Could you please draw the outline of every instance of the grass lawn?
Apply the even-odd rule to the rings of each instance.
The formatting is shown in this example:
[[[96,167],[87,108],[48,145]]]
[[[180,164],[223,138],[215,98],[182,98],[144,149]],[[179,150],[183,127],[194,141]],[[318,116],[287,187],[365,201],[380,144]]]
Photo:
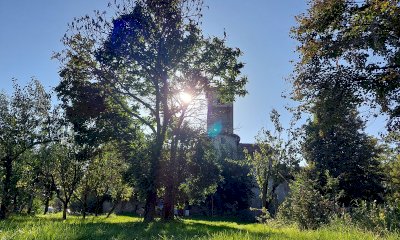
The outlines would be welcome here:
[[[166,224],[157,222],[146,225],[141,222],[141,218],[130,216],[112,216],[107,219],[103,216],[97,217],[93,217],[83,220],[79,217],[68,216],[67,221],[62,221],[60,215],[39,216],[32,217],[24,216],[17,216],[13,217],[8,220],[0,222],[0,239],[101,239],[219,239],[223,240],[234,239],[240,240],[245,239],[333,239],[337,240],[348,239],[400,239],[400,236],[395,234],[384,235],[370,232],[366,232],[344,225],[337,225],[324,228],[314,231],[300,231],[294,227],[287,227],[259,224],[249,224],[221,221],[187,219]]]

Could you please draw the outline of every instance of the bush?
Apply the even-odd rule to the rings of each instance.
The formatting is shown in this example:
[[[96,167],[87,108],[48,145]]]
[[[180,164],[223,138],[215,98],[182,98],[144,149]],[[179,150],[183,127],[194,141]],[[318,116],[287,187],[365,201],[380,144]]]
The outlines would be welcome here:
[[[350,209],[349,213],[352,222],[361,228],[366,229],[373,230],[378,232],[387,231],[393,231],[400,230],[400,206],[397,204],[391,204],[387,203],[383,205],[379,205],[374,202],[370,203],[365,201],[361,201],[356,203],[356,207]]]
[[[312,169],[307,168],[297,175],[296,179],[290,186],[291,192],[287,198],[278,209],[277,220],[287,224],[297,224],[300,229],[315,229],[329,223],[340,222],[362,229],[377,232],[381,235],[390,232],[400,231],[400,202],[396,201],[388,201],[383,204],[378,204],[377,201],[370,202],[363,200],[353,201],[350,206],[343,207],[339,207],[338,201],[343,195],[343,191],[339,189],[338,179],[330,176],[329,172],[325,172],[325,185],[321,186],[314,175],[315,173]]]
[[[317,181],[313,179],[307,171],[303,171],[302,173],[298,174],[297,178],[290,186],[291,191],[288,197],[281,205],[278,210],[278,214],[277,218],[287,223],[296,223],[300,229],[315,229],[329,222],[335,212],[336,206],[334,202],[322,195],[318,189],[318,185]]]
[[[400,231],[400,205],[397,203],[388,203],[379,205],[375,202],[360,201],[354,203],[353,207],[345,208],[339,208],[324,196],[321,195],[313,186],[313,181],[309,179],[299,178],[292,186],[292,191],[290,195],[282,204],[278,210],[277,220],[289,224],[296,223],[300,229],[315,229],[329,223],[335,224],[339,222],[345,225],[354,226],[361,229],[378,233],[385,236],[386,233]]]
[[[271,221],[269,220],[273,220],[269,212],[266,208],[258,209],[260,208],[250,208],[250,210],[253,214],[255,216],[254,218],[257,222],[262,223],[266,223]]]
[[[32,213],[34,214],[38,214],[42,213],[43,209],[42,211],[42,203],[40,199],[39,198],[35,198],[33,199],[32,208]]]

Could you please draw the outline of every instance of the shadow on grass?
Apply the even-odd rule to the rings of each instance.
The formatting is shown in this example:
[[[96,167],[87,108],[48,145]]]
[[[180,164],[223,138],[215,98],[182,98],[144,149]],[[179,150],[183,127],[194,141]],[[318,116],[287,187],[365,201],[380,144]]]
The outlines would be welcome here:
[[[189,224],[176,222],[172,223],[166,223],[156,222],[148,225],[141,223],[122,223],[118,224],[96,223],[90,223],[85,225],[85,231],[92,233],[88,235],[79,236],[86,239],[166,239],[188,239],[203,238],[207,239],[212,237],[215,234],[221,233],[231,235],[236,235],[241,231],[238,229],[225,226],[217,226],[198,223],[193,223]],[[249,239],[266,239],[270,237],[270,234],[266,233],[256,233],[248,232],[246,236],[251,238]]]
[[[148,224],[140,222],[138,218],[132,217],[132,221],[122,222],[114,222],[106,220],[102,217],[94,218],[83,220],[76,218],[71,219],[64,222],[58,218],[46,217],[16,217],[10,220],[9,230],[22,227],[29,225],[34,226],[35,224],[38,229],[38,235],[48,239],[48,230],[41,230],[44,229],[55,228],[51,234],[60,237],[62,236],[71,239],[194,239],[199,238],[208,239],[213,237],[213,235],[226,236],[236,236],[242,234],[248,239],[268,239],[272,237],[276,238],[280,237],[285,238],[285,236],[277,236],[281,233],[262,232],[250,232],[226,225],[217,225],[202,223],[195,220],[188,222],[178,221],[167,223],[158,221]],[[70,232],[72,235],[65,235],[65,232]],[[57,232],[61,233],[58,236]]]
[[[249,221],[243,220],[238,217],[228,216],[230,217],[213,216],[215,217],[199,216],[191,216],[191,217],[187,219],[194,220],[198,220],[212,222],[228,222],[240,224],[246,224],[257,223],[254,221]],[[182,218],[185,219],[187,218]]]

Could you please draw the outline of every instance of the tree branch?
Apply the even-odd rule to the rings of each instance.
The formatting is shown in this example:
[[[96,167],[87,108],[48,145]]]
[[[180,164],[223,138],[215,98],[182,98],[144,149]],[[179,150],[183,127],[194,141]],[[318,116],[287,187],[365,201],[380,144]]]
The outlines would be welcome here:
[[[156,133],[156,131],[154,127],[150,122],[146,120],[138,114],[134,112],[130,109],[124,104],[116,97],[113,94],[109,93],[108,93],[113,99],[113,100],[121,106],[124,110],[125,111],[129,114],[133,116],[150,128],[155,135]]]

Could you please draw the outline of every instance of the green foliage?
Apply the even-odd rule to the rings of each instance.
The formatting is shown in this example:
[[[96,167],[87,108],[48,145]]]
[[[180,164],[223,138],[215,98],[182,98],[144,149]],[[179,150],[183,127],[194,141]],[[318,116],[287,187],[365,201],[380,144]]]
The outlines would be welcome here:
[[[65,112],[65,121],[71,123],[73,128],[75,141],[82,146],[84,146],[92,151],[101,143],[117,139],[121,141],[129,141],[136,137],[141,132],[138,128],[118,104],[115,104],[110,96],[106,94],[100,83],[91,81],[91,76],[88,70],[89,66],[90,57],[86,51],[91,45],[87,45],[78,41],[86,41],[79,37],[70,43],[75,47],[78,52],[70,58],[60,73],[61,81],[55,89],[61,102],[61,106]],[[78,43],[86,45],[82,46]]]
[[[281,206],[278,211],[278,219],[282,219],[287,222],[294,222],[302,229],[316,229],[328,223],[333,214],[335,203],[321,193],[319,189],[320,187],[318,181],[308,169],[296,175],[296,180],[290,184],[291,191],[289,196]]]
[[[119,203],[121,201],[129,200],[133,192],[133,188],[127,184],[124,177],[129,167],[122,155],[119,151],[120,149],[115,142],[110,142],[99,147],[95,155],[86,161],[86,165],[78,189],[74,195],[82,204],[81,212],[89,212],[88,206],[88,198],[92,196],[94,197],[95,205],[91,210],[98,215],[102,210],[102,204],[107,198],[111,198],[114,205]]]
[[[52,173],[53,185],[55,186],[55,190],[57,198],[62,202],[63,206],[63,218],[66,218],[67,209],[72,198],[75,192],[78,187],[83,175],[84,170],[85,162],[78,158],[76,154],[78,150],[76,146],[73,141],[69,141],[69,143],[67,138],[65,141],[59,144],[55,144],[51,146],[51,155],[54,162],[54,168]]]
[[[396,203],[400,202],[400,133],[393,131],[387,135],[384,139],[384,143],[381,145],[382,151],[380,155],[380,159],[383,165],[385,176],[386,200],[391,203]]]
[[[375,200],[382,203],[384,195],[382,166],[378,160],[381,149],[377,147],[377,141],[363,133],[364,125],[358,114],[357,109],[363,103],[370,103],[371,109],[380,106],[379,111],[390,114],[389,130],[393,131],[398,128],[399,110],[399,83],[398,40],[397,23],[400,9],[398,1],[372,1],[312,0],[306,13],[297,17],[298,25],[292,29],[292,36],[299,41],[298,50],[302,59],[297,63],[293,81],[295,99],[303,101],[302,110],[309,110],[313,115],[313,119],[305,126],[306,136],[303,146],[304,157],[310,167],[309,172],[313,177],[308,185],[314,185],[309,191],[316,205],[320,204],[324,208],[326,201],[333,203],[333,207],[325,206],[334,211],[327,211],[327,216],[316,222],[326,223],[330,215],[337,217],[337,203],[346,207],[353,206],[359,200],[366,200],[369,204]]]
[[[21,161],[21,156],[39,144],[50,141],[54,138],[54,127],[58,126],[55,122],[55,116],[56,112],[51,112],[51,101],[50,96],[45,90],[38,80],[32,80],[27,86],[23,88],[17,84],[16,80],[14,80],[14,94],[10,97],[4,93],[0,93],[0,168],[1,190],[0,195],[1,199],[0,212],[0,219],[4,219],[10,210],[12,199],[16,199],[16,184],[22,179],[21,175],[27,167]]]
[[[400,230],[400,206],[397,204],[388,204],[380,205],[375,202],[370,203],[365,201],[360,201],[349,213],[352,223],[357,225],[361,228],[367,229],[371,229],[375,232],[391,231]]]
[[[14,212],[25,212],[29,214],[36,213],[34,214],[42,213],[38,211],[40,206],[40,201],[38,197],[40,196],[40,191],[39,187],[40,177],[39,164],[43,164],[37,156],[36,151],[33,149],[28,151],[21,155],[18,161],[13,167],[14,175],[16,183],[14,191],[15,196],[13,206],[14,204]]]
[[[330,84],[326,84],[324,90],[321,90],[318,97],[311,110],[314,115],[313,121],[309,121],[305,127],[306,133],[306,137],[303,145],[304,157],[308,164],[312,165],[317,175],[318,182],[322,192],[327,183],[324,173],[328,170],[331,176],[338,179],[339,183],[339,189],[344,191],[339,200],[343,205],[350,206],[351,202],[360,199],[372,201],[375,200],[382,201],[384,189],[382,184],[383,180],[382,168],[378,160],[379,149],[377,148],[376,141],[362,132],[364,127],[362,120],[358,117],[358,113],[354,104],[347,99],[352,98],[351,91],[339,83],[335,82]]]
[[[387,173],[387,188],[389,192],[389,196],[388,196],[392,201],[396,201],[399,202],[400,200],[400,174],[399,176],[400,170],[400,155],[398,154],[397,153],[397,157],[393,159],[393,160],[386,164],[385,169],[388,171],[384,171]]]
[[[339,79],[341,83],[350,87],[353,93],[357,97],[356,101],[369,102],[371,107],[380,106],[380,110],[390,115],[389,129],[398,129],[400,112],[399,100],[400,92],[400,56],[398,23],[400,19],[400,8],[398,0],[369,1],[319,0],[311,0],[306,13],[297,16],[298,25],[292,29],[292,37],[299,41],[298,51],[301,59],[296,68],[294,79],[294,94],[297,99],[305,100],[307,104],[311,103],[327,81],[326,75],[338,70],[348,77]]]
[[[276,188],[282,183],[292,181],[294,173],[298,170],[300,160],[298,139],[299,135],[299,130],[294,128],[298,117],[294,116],[290,123],[289,128],[284,129],[280,121],[280,115],[274,108],[270,114],[270,120],[274,128],[273,130],[263,129],[261,130],[256,138],[256,148],[254,152],[250,153],[245,149],[247,164],[250,168],[251,175],[256,179],[260,192],[260,196],[262,200],[262,210],[267,209],[271,215],[275,215],[276,209]]]
[[[249,210],[251,199],[255,196],[252,190],[254,187],[254,180],[249,174],[249,170],[247,166],[244,166],[239,162],[243,160],[234,160],[222,158],[221,161],[222,174],[223,180],[218,185],[216,192],[208,198],[207,203],[210,215],[233,216],[241,217],[241,215],[245,216]]]
[[[198,204],[204,202],[208,196],[215,193],[218,185],[221,181],[221,166],[217,162],[215,151],[209,139],[203,139],[201,138],[196,140],[195,146],[182,157],[179,164],[185,168],[178,172],[182,172],[181,178],[181,182],[178,189],[185,194],[187,199],[190,204]]]

